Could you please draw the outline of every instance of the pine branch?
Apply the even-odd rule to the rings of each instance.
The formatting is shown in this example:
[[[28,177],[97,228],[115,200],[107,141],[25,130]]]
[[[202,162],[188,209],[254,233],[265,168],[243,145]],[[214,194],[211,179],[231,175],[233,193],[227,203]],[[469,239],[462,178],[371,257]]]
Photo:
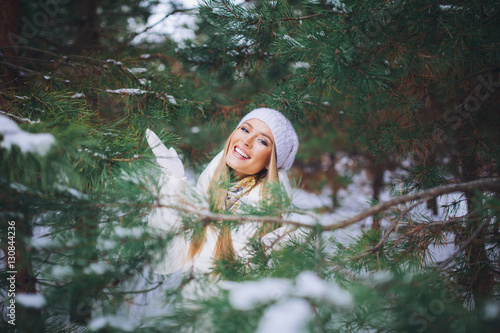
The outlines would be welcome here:
[[[500,188],[500,178],[489,178],[465,183],[447,185],[408,195],[394,198],[376,205],[370,208],[365,210],[359,214],[335,224],[321,226],[321,231],[332,231],[350,226],[366,218],[382,212],[392,207],[408,202],[417,200],[420,203],[441,195],[454,192],[470,191],[476,189],[496,189]],[[299,228],[316,228],[316,225],[303,223],[277,217],[260,216],[252,215],[238,215],[216,214],[210,212],[206,210],[200,210],[196,207],[173,205],[154,205],[154,207],[169,208],[175,209],[179,211],[197,216],[199,220],[204,222],[213,221],[237,221],[241,223],[250,222],[273,223],[281,225],[290,225]]]

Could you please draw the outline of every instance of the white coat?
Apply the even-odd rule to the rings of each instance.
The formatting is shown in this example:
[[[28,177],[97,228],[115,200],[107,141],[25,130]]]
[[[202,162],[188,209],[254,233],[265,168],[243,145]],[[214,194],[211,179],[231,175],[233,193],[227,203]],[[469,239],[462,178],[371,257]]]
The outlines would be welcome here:
[[[153,272],[160,274],[169,274],[179,271],[194,271],[204,273],[208,272],[213,264],[213,257],[219,230],[215,228],[207,227],[205,241],[201,251],[194,259],[186,261],[190,241],[188,236],[181,234],[176,235],[164,253],[157,256],[155,262],[151,268]],[[208,209],[207,192],[208,186],[218,164],[224,152],[220,152],[209,164],[202,173],[197,182],[196,188],[192,191],[187,186],[186,177],[177,177],[163,173],[160,182],[160,204],[165,205],[177,205],[181,203],[180,198],[194,202],[196,197],[202,197],[206,202],[201,204],[201,208]],[[163,232],[179,232],[182,223],[178,212],[173,208],[155,208],[148,217],[148,225]],[[248,254],[246,247],[249,241],[255,234],[259,227],[259,223],[248,222],[231,231],[232,240],[235,254],[245,258]],[[240,199],[241,203],[257,207],[260,201],[261,185],[260,183]],[[279,181],[290,197],[291,187],[285,170],[281,169],[278,173]],[[283,232],[288,227],[282,227],[263,237],[266,243],[271,242]],[[238,208],[235,213],[242,212]],[[191,191],[196,194],[190,195]]]

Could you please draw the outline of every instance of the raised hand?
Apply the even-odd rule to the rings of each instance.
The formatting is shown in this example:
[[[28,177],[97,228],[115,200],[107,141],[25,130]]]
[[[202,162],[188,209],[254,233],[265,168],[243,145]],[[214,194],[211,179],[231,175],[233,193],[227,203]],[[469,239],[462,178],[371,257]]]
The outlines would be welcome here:
[[[184,177],[185,171],[182,163],[176,151],[172,147],[168,149],[166,147],[155,133],[147,128],[146,135],[147,141],[153,152],[156,157],[156,161],[160,166],[162,170],[166,175],[171,176],[178,178]]]

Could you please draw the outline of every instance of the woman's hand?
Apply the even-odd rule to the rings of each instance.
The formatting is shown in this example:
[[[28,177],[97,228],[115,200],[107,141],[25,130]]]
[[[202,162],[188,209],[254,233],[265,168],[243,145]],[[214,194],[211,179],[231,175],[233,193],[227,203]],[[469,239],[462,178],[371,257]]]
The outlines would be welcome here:
[[[184,177],[184,168],[182,163],[176,151],[172,147],[168,149],[166,147],[155,133],[147,128],[146,135],[147,141],[153,152],[156,157],[156,161],[160,166],[162,170],[166,175],[171,176],[178,178]]]

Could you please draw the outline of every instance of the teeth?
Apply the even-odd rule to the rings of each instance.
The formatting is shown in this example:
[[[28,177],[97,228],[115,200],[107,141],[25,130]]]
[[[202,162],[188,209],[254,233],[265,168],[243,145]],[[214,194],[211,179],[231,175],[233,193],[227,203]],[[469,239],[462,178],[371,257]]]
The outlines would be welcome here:
[[[251,158],[250,157],[237,147],[235,147],[235,151],[247,159]]]

